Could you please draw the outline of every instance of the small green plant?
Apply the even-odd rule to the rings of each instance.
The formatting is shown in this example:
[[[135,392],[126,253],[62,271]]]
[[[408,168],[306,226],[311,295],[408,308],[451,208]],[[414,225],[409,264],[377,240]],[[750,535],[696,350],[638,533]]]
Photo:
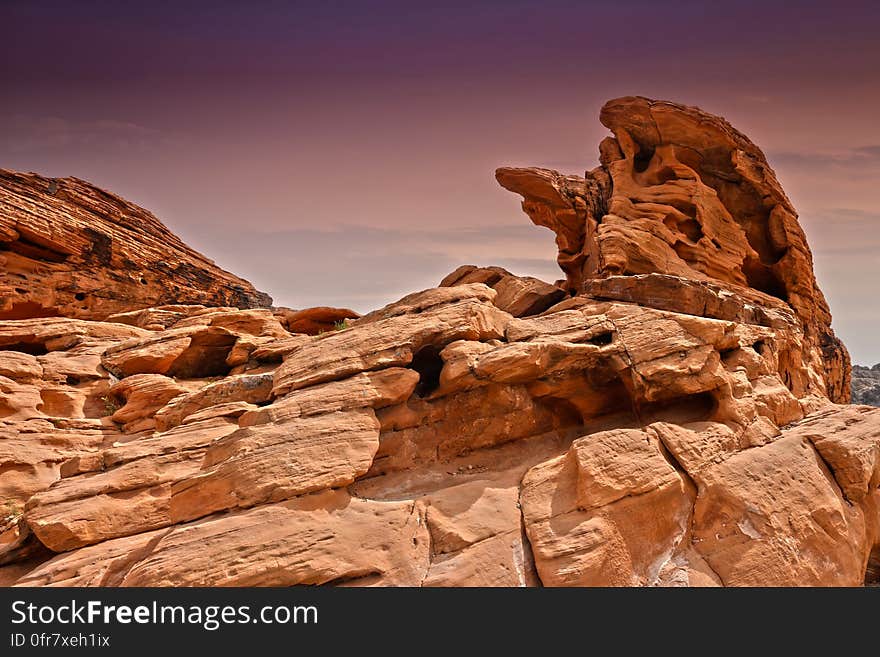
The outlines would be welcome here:
[[[99,398],[103,403],[106,416],[110,416],[114,414],[122,406],[119,402],[114,396],[110,395],[104,395]]]
[[[10,524],[16,521],[23,513],[23,503],[16,501],[4,501],[0,507],[0,525]]]
[[[348,323],[347,319],[343,319],[334,323],[334,331],[339,331],[344,330],[350,327]]]

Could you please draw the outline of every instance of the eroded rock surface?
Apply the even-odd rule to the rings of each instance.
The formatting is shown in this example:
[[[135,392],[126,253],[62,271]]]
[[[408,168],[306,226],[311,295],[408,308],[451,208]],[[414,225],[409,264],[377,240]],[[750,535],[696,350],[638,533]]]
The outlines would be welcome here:
[[[248,308],[270,306],[271,298],[246,281],[217,267],[214,263],[185,244],[148,211],[77,178],[49,178],[0,169],[0,319],[59,316],[104,319],[115,313],[171,303]]]
[[[499,169],[501,184],[522,194],[531,219],[556,231],[566,281],[557,286],[492,267],[461,266],[436,288],[417,292],[361,317],[344,309],[239,309],[230,304],[181,303],[118,309],[105,317],[0,319],[0,582],[29,586],[364,585],[447,586],[709,586],[874,584],[880,564],[880,409],[836,404],[850,373],[845,350],[835,341],[795,214],[758,148],[722,120],[692,108],[629,97],[608,103],[601,117],[616,135],[601,144],[602,165],[584,178],[535,169]]]
[[[813,275],[812,256],[794,209],[760,149],[723,119],[693,107],[639,97],[627,97],[609,101],[602,109],[599,120],[614,133],[600,144],[600,166],[581,178],[543,169],[499,169],[495,176],[504,187],[524,196],[523,207],[534,223],[551,228],[557,235],[560,265],[566,273],[568,288],[575,293],[588,292],[593,279],[611,276],[661,273],[698,281],[715,280],[738,289],[746,287],[786,302],[799,318],[806,337],[805,361],[822,377],[830,400],[848,403],[850,394],[848,353],[830,328],[830,311]]]

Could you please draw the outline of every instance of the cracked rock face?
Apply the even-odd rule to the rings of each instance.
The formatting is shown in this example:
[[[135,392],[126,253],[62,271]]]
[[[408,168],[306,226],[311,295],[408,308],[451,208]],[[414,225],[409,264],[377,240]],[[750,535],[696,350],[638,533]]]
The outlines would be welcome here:
[[[813,277],[808,248],[788,202],[757,147],[723,121],[694,109],[637,98],[608,103],[601,117],[616,135],[601,145],[602,165],[584,178],[535,169],[499,169],[501,184],[522,194],[531,219],[556,231],[565,281],[556,286],[493,267],[462,266],[440,283],[359,318],[343,308],[276,311],[194,303],[116,309],[107,316],[1,319],[0,338],[0,583],[33,586],[222,586],[319,584],[355,586],[709,586],[874,584],[880,566],[880,409],[835,404],[850,372],[845,350],[831,339],[830,317]]]

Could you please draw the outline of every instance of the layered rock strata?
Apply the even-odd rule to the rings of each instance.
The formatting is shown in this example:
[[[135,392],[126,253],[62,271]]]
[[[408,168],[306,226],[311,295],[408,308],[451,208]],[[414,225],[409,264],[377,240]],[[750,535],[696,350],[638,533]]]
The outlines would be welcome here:
[[[271,306],[271,298],[244,280],[225,271],[181,241],[148,211],[77,178],[50,178],[0,169],[0,319],[64,316],[102,320],[115,313],[173,303],[251,308]]]

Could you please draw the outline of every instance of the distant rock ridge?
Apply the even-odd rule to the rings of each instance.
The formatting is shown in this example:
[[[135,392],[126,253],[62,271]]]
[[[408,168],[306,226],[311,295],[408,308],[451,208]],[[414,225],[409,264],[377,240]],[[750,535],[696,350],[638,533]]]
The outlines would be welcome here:
[[[853,365],[852,372],[852,403],[863,404],[880,407],[880,362],[871,367],[857,365]]]
[[[174,251],[188,267],[167,272],[166,283],[181,296],[148,306],[123,277],[156,271],[151,240],[137,231],[109,229],[94,204],[104,193],[72,183],[77,202],[56,204],[44,178],[0,178],[17,218],[38,208],[44,231],[7,230],[1,282],[26,273],[27,286],[4,297],[0,331],[0,584],[30,586],[880,586],[880,409],[847,403],[851,369],[846,351],[831,332],[829,312],[813,275],[810,253],[792,208],[759,150],[725,121],[693,108],[638,97],[609,101],[600,116],[615,134],[600,144],[601,166],[581,178],[543,169],[498,169],[499,182],[524,197],[523,208],[535,223],[555,230],[564,280],[555,285],[495,267],[462,266],[431,287],[363,315],[339,308],[277,309],[262,296],[180,245]],[[141,264],[120,272],[115,257],[135,252]],[[70,301],[97,281],[104,294]],[[855,369],[854,387],[873,377],[873,370]],[[0,207],[0,226],[11,226],[8,201]],[[88,233],[92,218],[111,242]],[[164,242],[180,243],[149,222]],[[70,248],[54,234],[72,235]]]

